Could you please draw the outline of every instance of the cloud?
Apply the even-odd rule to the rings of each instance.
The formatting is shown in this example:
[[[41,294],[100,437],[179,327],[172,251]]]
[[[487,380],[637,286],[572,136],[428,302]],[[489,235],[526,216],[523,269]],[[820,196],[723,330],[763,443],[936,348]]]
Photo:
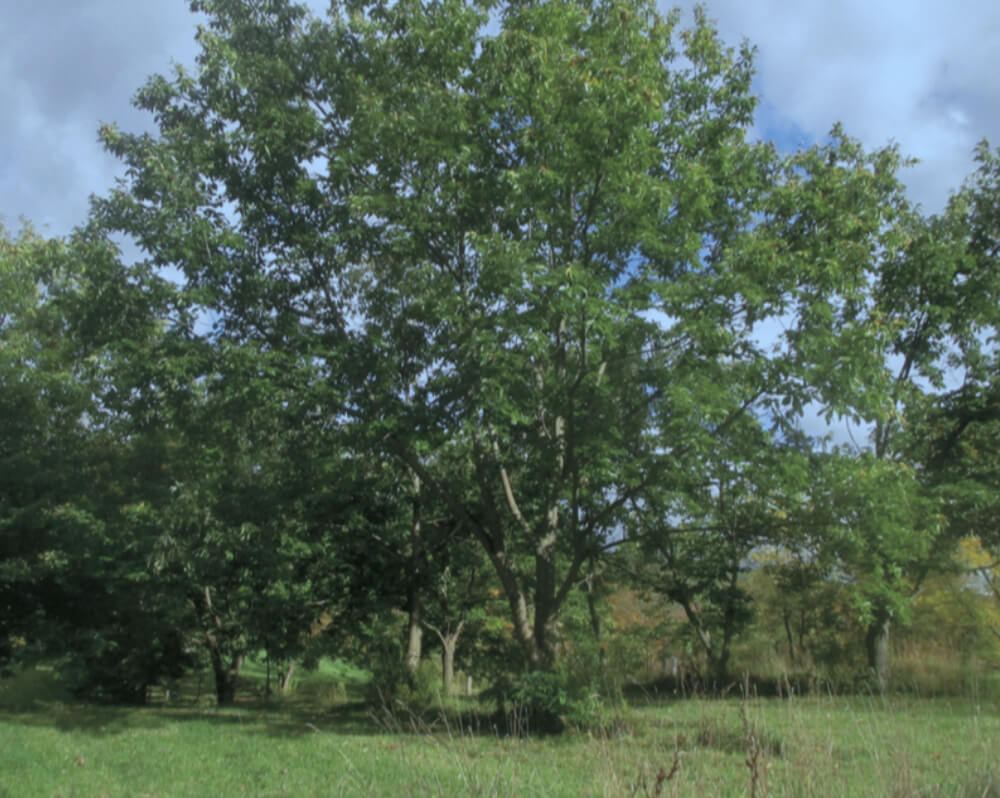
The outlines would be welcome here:
[[[758,47],[756,87],[762,98],[758,131],[788,147],[805,146],[824,136],[836,120],[872,148],[896,140],[904,153],[920,158],[923,163],[905,176],[913,197],[935,211],[972,168],[971,150],[984,135],[1000,144],[1000,82],[993,80],[1000,41],[1000,6],[989,0],[960,0],[950,3],[843,0],[837,3],[782,0],[716,0],[707,7],[726,41],[736,45],[744,36]],[[130,99],[150,74],[169,72],[171,62],[194,63],[196,18],[182,0],[122,3],[118,0],[37,0],[31,3],[10,3],[4,13],[0,59],[0,216],[11,227],[22,214],[53,234],[64,233],[85,218],[89,193],[106,191],[121,168],[101,150],[96,133],[99,122],[115,122],[129,132],[150,129],[151,119],[129,107]],[[326,5],[322,0],[311,0],[315,10]]]
[[[949,194],[973,168],[972,149],[984,135],[1000,144],[1000,82],[994,80],[1000,46],[1000,6],[987,0],[960,0],[950,3],[843,0],[836,3],[804,3],[787,0],[717,0],[708,9],[726,40],[734,44],[744,37],[757,47],[757,88],[764,102],[767,130],[791,129],[807,140],[820,140],[837,121],[843,122],[847,133],[874,147],[897,142],[904,153],[922,162],[903,176],[913,197],[931,211],[940,210]]]
[[[93,0],[81,4],[51,0],[12,5],[5,12],[4,51],[0,59],[0,151],[7,155],[0,172],[0,214],[9,228],[21,214],[51,233],[63,233],[85,218],[88,194],[106,189],[119,169],[117,163],[104,153],[96,138],[100,121],[115,121],[131,131],[149,128],[149,118],[130,107],[130,99],[149,74],[168,71],[172,60],[192,63],[195,51],[193,37],[195,18],[182,2],[121,3],[116,0]]]

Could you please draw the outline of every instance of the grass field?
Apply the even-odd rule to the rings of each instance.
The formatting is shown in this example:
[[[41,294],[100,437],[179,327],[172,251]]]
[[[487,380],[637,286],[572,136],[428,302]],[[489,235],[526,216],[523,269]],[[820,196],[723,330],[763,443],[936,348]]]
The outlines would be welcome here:
[[[34,671],[0,682],[0,796],[11,798],[133,796],[551,796],[1000,796],[1000,703],[995,699],[800,697],[788,699],[633,701],[609,732],[511,740],[497,735],[472,702],[419,718],[401,712],[376,712],[344,699],[351,675],[328,668],[302,678],[288,698],[255,699],[231,709],[218,709],[189,689],[171,704],[134,709],[78,705],[64,699],[50,672]]]

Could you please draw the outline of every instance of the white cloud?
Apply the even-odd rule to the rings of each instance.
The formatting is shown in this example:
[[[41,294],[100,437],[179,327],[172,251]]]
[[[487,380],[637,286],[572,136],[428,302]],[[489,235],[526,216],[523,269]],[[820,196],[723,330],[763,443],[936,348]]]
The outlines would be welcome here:
[[[89,194],[108,188],[119,165],[105,154],[96,137],[100,121],[116,121],[129,131],[149,128],[149,118],[130,107],[130,98],[151,73],[169,71],[172,61],[193,61],[195,18],[181,2],[131,3],[97,0],[81,4],[50,0],[32,3],[13,4],[5,12],[3,36],[4,47],[0,62],[0,149],[9,158],[8,166],[0,172],[0,215],[9,228],[15,225],[18,216],[25,216],[48,233],[62,234],[84,219]]]
[[[912,195],[932,210],[940,209],[948,194],[972,168],[971,148],[984,135],[1000,144],[1000,81],[994,80],[1000,46],[1000,6],[990,0],[957,0],[951,3],[845,0],[836,3],[783,0],[714,0],[708,7],[726,40],[736,45],[744,35],[758,47],[758,90],[762,96],[760,128],[782,134],[786,145],[804,146],[825,135],[835,121],[843,121],[847,132],[873,147],[897,140],[905,153],[924,162],[906,176]],[[149,128],[150,119],[129,107],[130,98],[150,74],[168,72],[172,61],[191,63],[197,48],[193,40],[197,20],[180,0],[122,3],[118,0],[39,0],[8,6],[0,23],[0,215],[10,227],[21,214],[60,234],[85,218],[88,194],[108,188],[119,166],[104,154],[95,137],[98,123],[106,120],[132,131]],[[312,8],[325,8],[324,0],[311,0]]]
[[[1000,83],[995,80],[1000,41],[1000,6],[988,0],[957,0],[951,3],[844,0],[840,2],[792,2],[788,0],[718,0],[707,7],[725,39],[735,45],[743,36],[758,47],[756,86],[778,126],[800,129],[811,141],[822,138],[836,121],[843,122],[847,133],[874,147],[897,141],[903,153],[917,158],[922,162],[905,176],[913,197],[931,211],[939,210],[949,194],[973,168],[972,148],[984,136],[1000,144]]]

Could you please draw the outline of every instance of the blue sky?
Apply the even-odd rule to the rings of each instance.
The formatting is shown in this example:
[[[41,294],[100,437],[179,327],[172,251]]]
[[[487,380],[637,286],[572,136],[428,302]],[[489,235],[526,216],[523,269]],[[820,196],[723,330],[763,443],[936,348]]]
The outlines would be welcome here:
[[[725,40],[735,45],[744,37],[758,48],[756,89],[762,99],[757,133],[786,147],[804,146],[824,136],[836,121],[843,121],[847,132],[875,148],[893,140],[922,163],[905,175],[913,198],[935,211],[972,168],[971,149],[983,136],[1000,145],[1000,5],[993,0],[953,0],[949,4],[915,1],[839,0],[835,3],[783,0],[718,0],[707,5]],[[168,71],[172,61],[191,65],[197,48],[193,38],[198,18],[189,12],[187,0],[147,0],[125,3],[120,0],[35,0],[31,3],[9,3],[0,20],[0,195],[0,216],[8,228],[16,228],[21,215],[50,235],[64,234],[85,217],[88,194],[107,190],[118,171],[118,164],[100,150],[96,132],[100,122],[114,122],[129,132],[149,128],[149,119],[130,107],[130,98],[149,74]]]

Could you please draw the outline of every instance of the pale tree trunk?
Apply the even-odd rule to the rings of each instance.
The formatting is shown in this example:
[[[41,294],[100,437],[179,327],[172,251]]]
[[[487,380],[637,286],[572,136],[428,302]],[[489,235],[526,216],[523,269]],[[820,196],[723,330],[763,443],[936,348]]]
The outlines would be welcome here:
[[[458,639],[450,637],[442,640],[442,691],[445,696],[451,696],[453,692],[454,666],[455,651]]]
[[[874,675],[880,692],[884,693],[888,687],[891,675],[890,646],[891,615],[883,610],[878,613],[868,628],[866,636],[866,647],[869,667]]]
[[[447,629],[443,630],[429,624],[426,625],[435,632],[439,639],[442,647],[441,661],[442,665],[442,691],[445,696],[453,695],[454,667],[455,656],[458,642],[465,624],[464,617],[453,630]]]
[[[408,672],[412,675],[416,673],[419,667],[422,655],[422,641],[423,629],[421,621],[421,596],[420,592],[422,547],[421,542],[421,509],[420,498],[421,480],[415,473],[412,478],[413,482],[413,498],[411,522],[409,581],[407,591],[407,604],[408,626],[405,664]]]
[[[412,583],[408,590],[408,620],[407,643],[405,658],[406,668],[411,674],[415,674],[419,667],[422,656],[422,641],[423,631],[421,623],[421,604],[419,592]]]

